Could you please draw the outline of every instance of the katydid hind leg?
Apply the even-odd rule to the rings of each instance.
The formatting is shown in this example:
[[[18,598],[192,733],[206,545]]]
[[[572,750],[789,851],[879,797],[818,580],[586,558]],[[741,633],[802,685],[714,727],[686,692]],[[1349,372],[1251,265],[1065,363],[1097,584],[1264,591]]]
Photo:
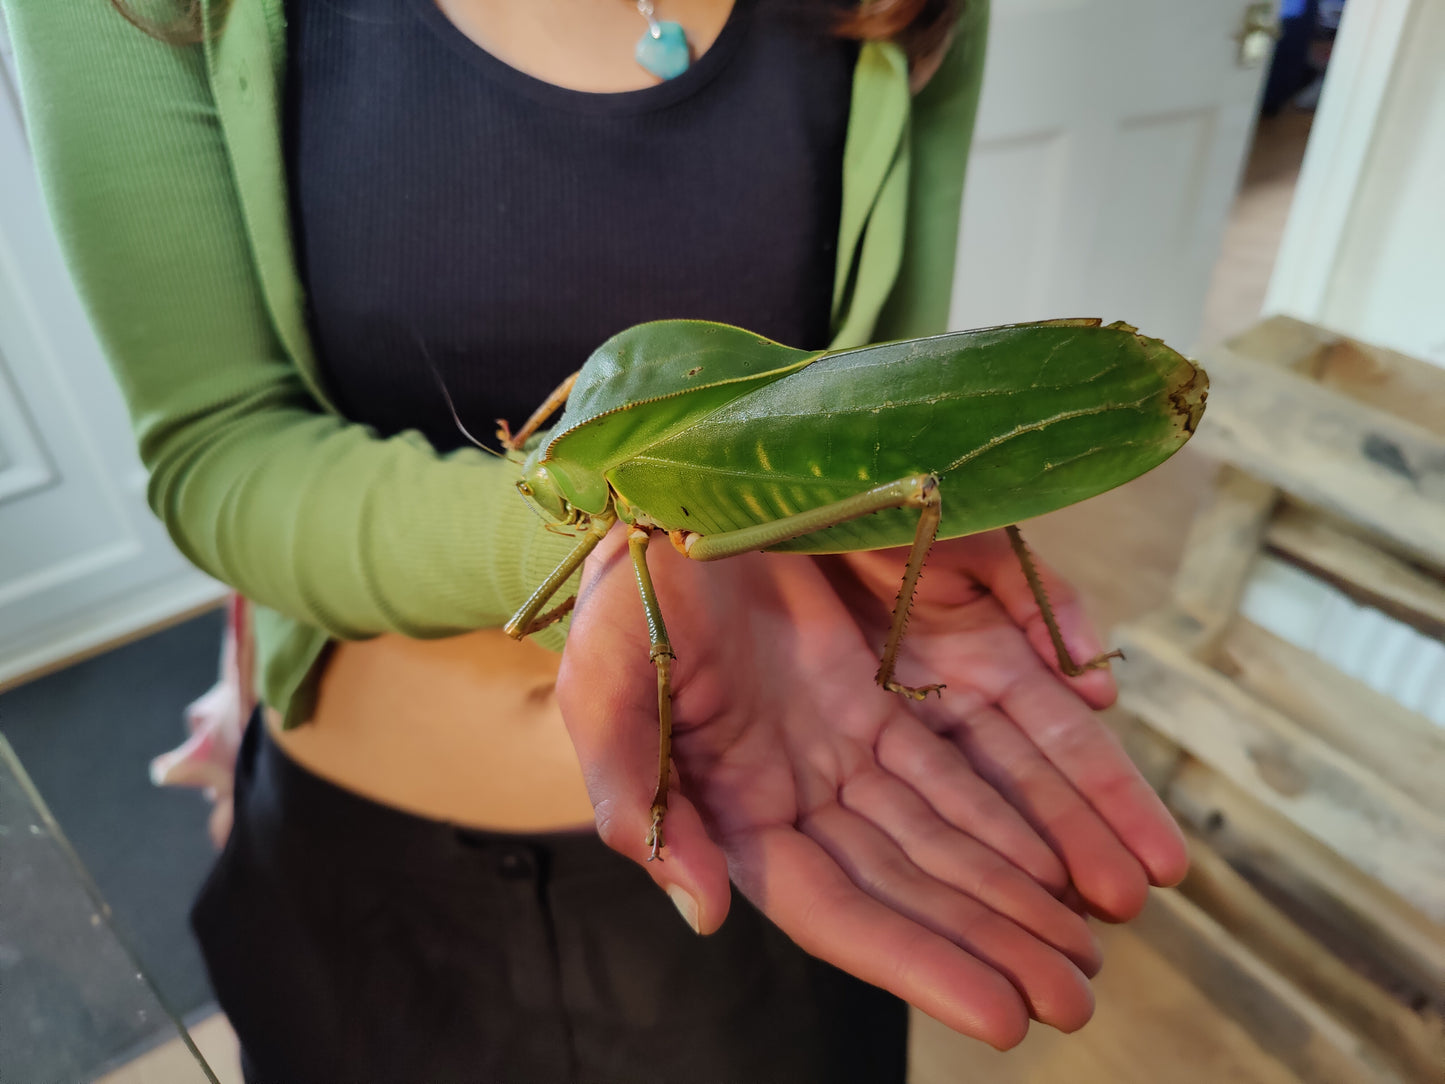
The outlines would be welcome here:
[[[650,812],[651,820],[645,843],[650,849],[648,861],[660,860],[663,844],[663,823],[666,818],[670,771],[672,721],[671,666],[674,656],[646,560],[646,552],[652,533],[644,527],[633,525],[628,527],[628,545],[650,632],[650,658],[656,668],[658,687],[659,747],[658,778]]]
[[[943,685],[905,686],[892,681],[897,655],[923,564],[941,523],[941,498],[939,478],[931,473],[907,476],[838,501],[766,523],[708,536],[678,531],[672,532],[673,544],[692,560],[714,560],[768,547],[886,509],[919,508],[920,518],[875,681],[887,690],[920,699],[930,692],[940,692]]]
[[[936,538],[941,520],[941,495],[937,478],[929,474],[911,502],[919,507],[919,520],[892,616],[891,626],[874,680],[884,689],[921,701],[931,692],[941,694],[944,684],[905,686],[893,680],[897,659],[924,562]]]
[[[1005,528],[1011,546],[1039,608],[1056,655],[1061,670],[1066,676],[1077,677],[1092,670],[1107,668],[1112,658],[1124,659],[1123,651],[1117,650],[1104,652],[1082,663],[1075,662],[1067,648],[1033,558],[1016,525],[1010,525]]]

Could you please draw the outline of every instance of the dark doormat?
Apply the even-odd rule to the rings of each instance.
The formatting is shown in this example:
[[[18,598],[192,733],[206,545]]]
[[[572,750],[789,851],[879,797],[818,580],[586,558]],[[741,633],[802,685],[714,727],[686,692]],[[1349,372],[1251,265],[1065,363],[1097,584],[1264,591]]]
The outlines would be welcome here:
[[[215,682],[225,612],[217,610],[0,694],[0,727],[111,908],[117,932],[136,954],[169,1009],[185,1017],[214,1000],[187,922],[188,907],[215,857],[206,830],[207,804],[197,791],[155,788],[148,782],[149,759],[179,743],[185,736],[183,708]]]

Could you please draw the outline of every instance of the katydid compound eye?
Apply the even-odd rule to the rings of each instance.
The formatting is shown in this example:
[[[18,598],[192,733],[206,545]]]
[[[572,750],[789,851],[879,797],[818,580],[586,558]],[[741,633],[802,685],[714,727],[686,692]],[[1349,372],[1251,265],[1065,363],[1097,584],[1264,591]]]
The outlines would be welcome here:
[[[527,497],[531,497],[533,492],[527,481],[523,480],[516,483],[516,487],[521,494]]]

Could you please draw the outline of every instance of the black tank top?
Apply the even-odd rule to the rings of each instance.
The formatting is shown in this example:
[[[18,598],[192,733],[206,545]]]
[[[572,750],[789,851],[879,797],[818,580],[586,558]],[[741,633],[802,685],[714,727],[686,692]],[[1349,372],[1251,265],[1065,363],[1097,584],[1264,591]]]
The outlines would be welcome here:
[[[417,428],[442,450],[462,443],[426,359],[438,368],[469,430],[489,437],[495,417],[518,423],[605,338],[637,322],[673,316],[737,323],[794,347],[817,348],[827,343],[841,192],[842,156],[856,47],[829,34],[827,0],[738,0],[716,43],[688,70],[670,82],[628,93],[592,94],[563,89],[527,76],[487,54],[462,34],[430,0],[289,0],[286,151],[301,271],[309,296],[312,331],[326,382],[344,413],[386,435]]]

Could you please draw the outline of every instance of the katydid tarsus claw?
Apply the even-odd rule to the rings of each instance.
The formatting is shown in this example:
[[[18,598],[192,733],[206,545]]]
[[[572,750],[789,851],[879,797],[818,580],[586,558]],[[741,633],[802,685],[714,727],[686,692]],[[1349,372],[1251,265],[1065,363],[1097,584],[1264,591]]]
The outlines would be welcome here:
[[[1106,665],[1115,651],[1079,665],[1071,660],[1037,573],[1014,523],[1104,492],[1156,466],[1189,440],[1204,408],[1208,379],[1189,359],[1127,325],[1080,319],[1005,326],[830,352],[794,350],[738,328],[698,321],[663,321],[637,326],[609,339],[514,435],[502,424],[509,448],[518,449],[565,400],[565,413],[527,456],[518,488],[551,520],[582,531],[577,546],[505,626],[517,638],[539,628],[545,606],[618,519],[628,524],[628,542],[651,635],[651,656],[658,678],[659,767],[646,841],[650,859],[661,857],[669,780],[672,650],[647,567],[646,548],[655,529],[690,559],[713,560],[757,550],[818,554],[912,546],[876,678],[884,689],[917,699],[942,685],[903,686],[892,679],[923,561],[934,541],[1006,526],[1066,675]]]

